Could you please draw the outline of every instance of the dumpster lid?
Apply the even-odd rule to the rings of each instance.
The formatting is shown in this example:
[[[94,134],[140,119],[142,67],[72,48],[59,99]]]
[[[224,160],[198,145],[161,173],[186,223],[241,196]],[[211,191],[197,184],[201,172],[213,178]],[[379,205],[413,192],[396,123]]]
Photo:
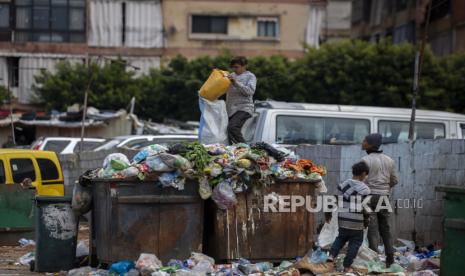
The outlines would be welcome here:
[[[435,189],[436,191],[441,192],[459,193],[465,193],[465,187],[459,186],[436,186]]]
[[[38,202],[44,202],[49,203],[47,202],[54,203],[68,203],[72,201],[72,197],[70,196],[36,196],[35,200]]]

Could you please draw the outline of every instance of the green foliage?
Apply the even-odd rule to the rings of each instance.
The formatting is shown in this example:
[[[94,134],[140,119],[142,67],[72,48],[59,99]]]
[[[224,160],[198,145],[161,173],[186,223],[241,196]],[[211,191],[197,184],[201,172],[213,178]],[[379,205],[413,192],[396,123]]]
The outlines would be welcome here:
[[[35,78],[37,84],[34,88],[36,95],[36,101],[44,104],[49,109],[65,110],[68,105],[83,102],[85,91],[91,80],[88,105],[103,109],[117,109],[126,107],[133,96],[140,97],[139,83],[134,76],[134,72],[126,69],[122,61],[110,62],[100,67],[96,62],[91,63],[88,67],[83,64],[78,63],[72,64],[66,61],[57,64],[56,73],[53,74],[48,71],[41,71]]]
[[[409,107],[411,103],[415,48],[412,44],[393,45],[387,41],[375,44],[361,41],[343,41],[336,43],[325,44],[319,49],[310,48],[303,59],[292,61],[282,56],[258,57],[249,59],[249,69],[258,77],[257,90],[254,98],[260,100],[271,99],[285,101],[338,104]],[[91,75],[93,75],[89,104],[98,108],[115,109],[126,107],[133,95],[137,98],[136,113],[142,117],[160,121],[166,118],[185,120],[198,120],[199,116],[197,92],[213,68],[228,69],[229,61],[232,56],[230,52],[226,52],[216,57],[201,57],[190,61],[181,56],[175,57],[165,66],[159,69],[152,69],[149,74],[138,77],[120,62],[106,64],[103,68],[91,63],[90,68],[80,64],[62,63],[58,65],[56,73],[42,72],[36,78],[38,99],[48,107],[63,110],[65,106],[78,102],[82,102],[85,89]],[[453,55],[445,58],[435,57],[428,47],[425,51],[418,103],[420,108],[446,110],[465,113],[465,53]]]
[[[8,91],[6,87],[0,85],[0,104],[4,102],[8,97]]]

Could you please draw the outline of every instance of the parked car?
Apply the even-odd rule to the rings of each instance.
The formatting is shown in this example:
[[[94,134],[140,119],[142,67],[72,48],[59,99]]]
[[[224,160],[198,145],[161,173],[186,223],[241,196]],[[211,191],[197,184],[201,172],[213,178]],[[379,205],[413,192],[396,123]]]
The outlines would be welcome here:
[[[74,137],[41,137],[32,144],[32,149],[37,150],[44,150],[53,151],[59,154],[69,154],[79,152],[81,143],[81,139]],[[91,151],[102,144],[106,139],[94,138],[84,138],[83,147],[83,151]]]
[[[199,138],[195,135],[134,135],[130,136],[119,136],[109,140],[105,143],[98,147],[94,149],[95,151],[104,150],[109,150],[113,148],[121,148],[123,147],[133,149],[139,149],[152,144],[157,144],[168,145],[181,142],[191,142],[196,140]]]
[[[383,143],[394,143],[408,141],[409,124],[411,109],[397,108],[337,105],[313,104],[267,101],[256,103],[256,113],[244,125],[242,131],[247,142],[261,141],[286,145],[309,144],[350,144],[361,143],[365,136],[370,133],[377,132],[383,135]],[[440,111],[416,110],[415,139],[437,139],[441,138],[456,139],[465,139],[465,115]]]
[[[49,151],[26,150],[20,149],[0,149],[0,185],[29,184],[36,189],[38,195],[53,196],[64,196],[64,187],[62,170],[56,153]]]

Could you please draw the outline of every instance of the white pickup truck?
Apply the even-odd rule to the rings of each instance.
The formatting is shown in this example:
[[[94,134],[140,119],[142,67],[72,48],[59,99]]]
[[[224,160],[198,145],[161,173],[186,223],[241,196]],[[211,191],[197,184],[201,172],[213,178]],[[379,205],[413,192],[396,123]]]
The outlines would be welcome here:
[[[351,144],[360,143],[367,134],[377,132],[383,135],[383,143],[394,143],[408,141],[408,136],[410,115],[411,109],[378,107],[335,105],[293,103],[270,101],[256,102],[256,110],[254,116],[245,123],[242,131],[248,143],[261,141],[286,145],[309,144]],[[465,115],[439,111],[417,110],[416,114],[415,135],[416,139],[436,139],[440,138],[459,139],[465,139]]]

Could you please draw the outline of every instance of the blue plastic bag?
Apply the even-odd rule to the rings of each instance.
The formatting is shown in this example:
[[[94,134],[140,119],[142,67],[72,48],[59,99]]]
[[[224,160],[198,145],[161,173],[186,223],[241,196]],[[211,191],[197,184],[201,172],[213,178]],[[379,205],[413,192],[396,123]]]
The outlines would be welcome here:
[[[326,262],[328,258],[328,253],[324,251],[320,249],[322,248],[317,248],[312,254],[310,258],[310,262],[314,264],[326,263],[324,262]]]
[[[135,268],[135,263],[132,261],[126,260],[125,260],[112,264],[109,270],[109,273],[113,273],[122,276],[126,273]]]

